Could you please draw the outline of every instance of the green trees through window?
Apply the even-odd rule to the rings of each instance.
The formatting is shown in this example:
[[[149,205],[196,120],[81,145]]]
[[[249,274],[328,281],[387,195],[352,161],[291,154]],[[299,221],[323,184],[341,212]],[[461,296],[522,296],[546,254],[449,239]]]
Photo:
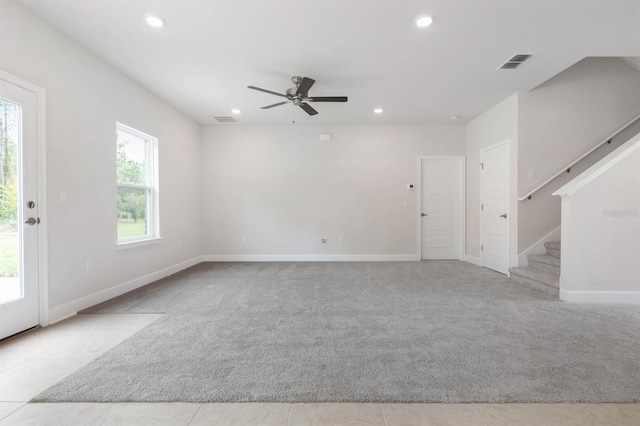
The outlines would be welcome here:
[[[118,240],[122,242],[157,236],[156,228],[154,200],[156,190],[154,181],[155,157],[154,153],[157,140],[153,138],[118,123],[116,131],[117,154],[116,158],[117,172],[117,202]]]
[[[18,202],[18,132],[19,110],[20,106],[12,102],[0,98],[0,277],[16,277],[18,273]]]
[[[12,227],[17,219],[17,146],[12,130],[17,127],[17,105],[11,102],[6,101],[0,98],[0,226]]]

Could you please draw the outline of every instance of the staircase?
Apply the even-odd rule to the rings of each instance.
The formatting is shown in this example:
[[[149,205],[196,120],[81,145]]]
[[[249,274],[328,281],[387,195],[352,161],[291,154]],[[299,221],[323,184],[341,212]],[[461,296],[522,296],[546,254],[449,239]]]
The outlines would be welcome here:
[[[557,297],[559,293],[560,261],[561,242],[546,242],[545,245],[546,254],[531,254],[527,256],[529,265],[528,267],[516,267],[508,269],[512,279],[527,286],[547,293]]]

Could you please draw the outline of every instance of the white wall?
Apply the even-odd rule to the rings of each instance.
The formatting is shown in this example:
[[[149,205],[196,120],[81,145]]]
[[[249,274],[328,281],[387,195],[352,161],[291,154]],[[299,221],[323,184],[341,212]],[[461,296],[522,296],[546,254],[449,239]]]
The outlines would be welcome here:
[[[471,261],[477,261],[480,256],[481,237],[480,232],[480,154],[481,150],[506,140],[510,140],[510,204],[509,208],[510,220],[510,242],[509,265],[514,267],[517,263],[517,241],[518,230],[517,189],[518,155],[519,146],[518,129],[518,100],[519,94],[515,94],[468,123],[466,129],[466,159],[467,163],[466,178],[466,205],[467,209],[466,220],[466,228],[467,232],[466,247],[467,254]]]
[[[586,58],[533,90],[519,94],[518,113],[518,184],[520,196],[525,194],[595,146],[632,119],[640,114],[640,72],[621,59],[615,58]],[[519,232],[518,245],[521,252],[560,225],[560,199],[549,195],[554,191],[625,141],[640,129],[637,125],[634,130],[616,138],[612,144],[605,146],[574,167],[571,174],[562,176],[534,195],[532,200],[522,201],[519,206]],[[529,179],[529,172],[535,173],[535,179]]]
[[[202,151],[203,186],[204,254],[215,256],[265,255],[270,256],[304,255],[316,259],[336,258],[326,256],[351,256],[368,255],[391,259],[417,259],[418,236],[417,223],[417,190],[406,190],[407,183],[417,184],[418,157],[428,155],[463,155],[465,134],[463,125],[331,126],[310,125],[256,126],[229,125],[205,127]],[[332,133],[333,141],[318,142],[319,133]],[[317,243],[318,236],[328,237],[328,244]],[[247,236],[247,243],[242,242],[242,236]],[[343,236],[343,243],[338,242],[338,236]]]
[[[96,301],[91,295],[201,255],[200,230],[194,224],[200,224],[200,128],[196,123],[107,64],[15,2],[0,2],[0,68],[46,89],[48,213],[49,247],[49,304],[55,313],[62,315]],[[123,251],[116,250],[115,124],[116,120],[159,138],[160,229],[164,240],[159,244]],[[69,202],[64,205],[59,202],[59,191],[67,191]],[[87,273],[85,264],[88,259],[93,260],[94,270]]]
[[[626,145],[618,149],[575,180],[559,190],[562,195],[562,232],[563,246],[560,289],[562,300],[581,302],[640,302],[640,134]],[[628,154],[625,158],[608,168],[621,154]]]

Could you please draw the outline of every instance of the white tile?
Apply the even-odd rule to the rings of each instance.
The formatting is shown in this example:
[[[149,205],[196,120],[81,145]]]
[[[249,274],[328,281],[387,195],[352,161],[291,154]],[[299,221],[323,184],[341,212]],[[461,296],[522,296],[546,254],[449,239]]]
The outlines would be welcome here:
[[[413,403],[409,404],[382,404],[382,408],[387,426],[408,426],[421,424],[438,426],[459,425],[481,425],[482,423],[472,404],[442,404],[436,403],[430,404]]]
[[[162,316],[158,314],[147,315],[143,314],[85,315],[81,314],[42,330],[43,338],[47,340],[53,340],[57,343],[54,347],[59,347],[60,342],[82,344],[94,347],[105,347],[105,343],[110,347],[116,344],[150,324]]]
[[[341,425],[384,426],[385,422],[380,404],[370,403],[308,403],[303,404],[292,404],[289,423],[289,426],[312,426]]]
[[[121,315],[77,315],[59,323],[43,328],[34,330],[7,340],[0,343],[0,363],[5,359],[27,360],[46,351],[62,349],[70,345],[83,345],[87,348],[105,350],[114,346],[118,343],[145,327],[162,316],[158,314],[145,315],[137,314],[123,314]]]
[[[0,402],[0,420],[6,417],[10,414],[17,410],[19,408],[25,404],[22,402]]]
[[[474,408],[485,425],[527,425],[536,426],[540,425],[551,426],[585,426],[589,424],[585,415],[584,408],[577,404],[476,404]]]
[[[52,346],[43,344],[37,337],[32,337],[35,332],[31,332],[28,336],[19,336],[0,342],[0,365],[4,366],[6,362],[13,362],[15,364],[28,359],[50,348]],[[7,369],[0,367],[0,371]]]
[[[580,411],[580,415],[585,419],[584,425],[589,424],[607,426],[636,426],[640,424],[640,404],[637,403],[633,404],[573,404],[576,409]]]
[[[189,403],[116,403],[107,412],[96,421],[93,425],[97,426],[102,425],[118,425],[122,426],[129,425],[141,426],[148,425],[166,425],[175,426],[188,425],[194,417],[201,404]]]
[[[111,406],[111,404],[83,403],[65,403],[45,404],[38,403],[34,404],[27,404],[0,422],[0,426],[7,426],[14,425],[18,426],[41,425],[63,425],[67,426],[82,425],[90,425],[104,414]]]
[[[42,391],[56,383],[79,368],[83,364],[79,364],[77,360],[71,359],[50,360],[44,359],[31,359],[21,363],[1,373],[0,374],[0,401],[28,401]]]
[[[289,418],[290,404],[286,403],[210,403],[202,405],[190,425],[191,426],[201,425],[232,426],[249,425],[272,426],[286,426]]]
[[[28,401],[42,391],[56,383],[162,316],[160,315],[116,314],[118,315],[78,315],[54,325],[28,333],[3,343],[2,348],[6,360],[12,365],[0,372],[0,401]]]
[[[0,356],[0,373],[1,373],[15,366],[24,361],[25,361],[25,359],[21,357],[10,357],[8,356],[4,357]]]

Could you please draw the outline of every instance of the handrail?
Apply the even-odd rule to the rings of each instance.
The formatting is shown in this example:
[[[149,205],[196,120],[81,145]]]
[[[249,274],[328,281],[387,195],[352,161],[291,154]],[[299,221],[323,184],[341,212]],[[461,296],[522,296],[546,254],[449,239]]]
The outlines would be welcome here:
[[[618,130],[591,149],[574,161],[560,170],[548,179],[526,194],[518,199],[518,201],[523,201],[527,199],[531,199],[532,194],[533,194],[552,181],[560,175],[565,172],[569,172],[572,167],[583,159],[606,143],[610,143],[612,139],[640,119],[640,115],[638,115]]]

